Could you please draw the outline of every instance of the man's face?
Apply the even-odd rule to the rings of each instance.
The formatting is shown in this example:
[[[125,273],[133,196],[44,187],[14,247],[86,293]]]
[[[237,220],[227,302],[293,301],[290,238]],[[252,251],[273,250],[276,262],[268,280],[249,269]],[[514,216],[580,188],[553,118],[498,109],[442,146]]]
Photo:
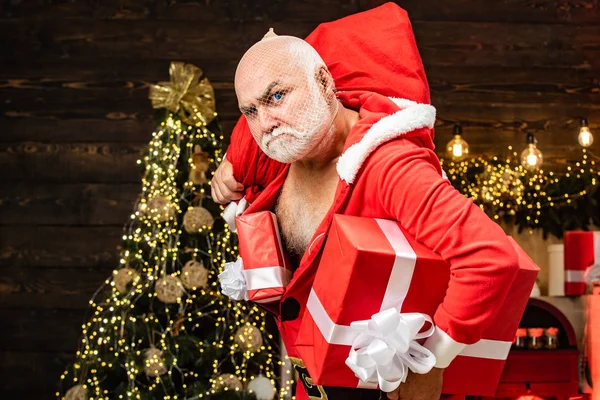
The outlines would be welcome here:
[[[282,54],[263,52],[256,57],[252,54],[244,58],[236,74],[235,87],[241,112],[245,115],[251,132],[261,149],[270,157],[280,162],[289,163],[299,160],[309,154],[328,132],[334,118],[332,102],[326,99],[326,87],[318,82],[315,75],[296,61],[282,58]]]

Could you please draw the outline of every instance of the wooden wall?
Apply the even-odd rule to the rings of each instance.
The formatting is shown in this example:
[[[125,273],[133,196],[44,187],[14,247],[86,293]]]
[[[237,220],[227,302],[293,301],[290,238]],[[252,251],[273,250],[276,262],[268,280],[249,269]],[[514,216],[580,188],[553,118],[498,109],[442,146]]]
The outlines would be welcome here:
[[[140,187],[136,162],[140,150],[149,140],[154,124],[147,92],[148,84],[167,79],[170,60],[191,62],[203,69],[216,87],[217,105],[225,131],[229,131],[238,115],[232,84],[234,68],[241,54],[273,25],[277,32],[301,36],[308,34],[317,24],[379,5],[379,0],[256,0],[69,0],[0,0],[0,387],[7,398],[50,398],[63,366],[75,350],[89,297],[117,264],[116,245]],[[558,164],[577,149],[577,117],[587,116],[600,144],[600,6],[597,0],[407,0],[397,2],[409,11],[431,86],[433,101],[438,110],[437,144],[443,146],[450,137],[452,124],[460,121],[474,153],[502,151],[509,143],[521,147],[527,131],[537,133],[544,154]]]

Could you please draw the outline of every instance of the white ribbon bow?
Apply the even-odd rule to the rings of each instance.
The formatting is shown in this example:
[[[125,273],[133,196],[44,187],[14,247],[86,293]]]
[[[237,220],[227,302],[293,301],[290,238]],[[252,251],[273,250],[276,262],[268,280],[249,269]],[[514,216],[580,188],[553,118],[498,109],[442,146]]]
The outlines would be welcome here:
[[[357,330],[361,333],[353,342],[346,364],[356,375],[361,381],[379,385],[380,389],[385,392],[390,392],[396,389],[400,384],[405,381],[409,370],[415,373],[424,374],[430,371],[435,364],[436,359],[432,352],[419,344],[416,340],[432,336],[434,329],[432,319],[427,315],[419,313],[399,313],[394,307],[374,314],[370,320],[356,321],[350,324],[352,328]],[[418,333],[427,321],[431,324],[430,328],[422,333]]]
[[[248,202],[246,200],[244,196],[238,203],[234,202],[229,203],[229,205],[224,209],[222,217],[230,228],[233,233],[237,232],[236,224],[235,221],[236,217],[240,215],[245,211],[248,206]]]
[[[246,280],[243,271],[243,262],[241,257],[240,257],[234,262],[230,262],[225,264],[223,272],[218,275],[220,282],[222,293],[234,300],[248,300],[248,293]]]

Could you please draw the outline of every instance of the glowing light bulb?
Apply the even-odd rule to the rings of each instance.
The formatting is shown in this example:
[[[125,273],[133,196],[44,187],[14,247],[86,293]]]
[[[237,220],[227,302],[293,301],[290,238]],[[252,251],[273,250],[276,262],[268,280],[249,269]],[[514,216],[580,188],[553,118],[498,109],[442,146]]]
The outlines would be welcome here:
[[[592,145],[593,141],[593,136],[589,128],[587,119],[583,118],[581,121],[581,125],[580,130],[578,137],[578,141],[581,146],[584,147],[588,147]]]
[[[469,154],[469,146],[467,142],[461,137],[462,129],[460,125],[454,125],[454,137],[446,146],[448,154],[454,159],[460,159]]]
[[[540,150],[536,147],[534,135],[530,133],[527,137],[528,144],[526,149],[521,153],[521,162],[524,168],[530,170],[534,170],[539,168],[543,162],[543,156]]]

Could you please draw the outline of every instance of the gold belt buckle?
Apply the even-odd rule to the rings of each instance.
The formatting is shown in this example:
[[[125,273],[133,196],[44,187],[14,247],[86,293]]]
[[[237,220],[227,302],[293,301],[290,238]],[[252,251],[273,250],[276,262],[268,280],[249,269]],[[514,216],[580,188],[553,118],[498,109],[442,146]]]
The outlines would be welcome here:
[[[307,393],[310,400],[329,400],[323,386],[319,385],[315,385],[309,374],[304,363],[301,358],[292,357],[288,357],[293,365],[298,375],[299,380],[301,380]]]

